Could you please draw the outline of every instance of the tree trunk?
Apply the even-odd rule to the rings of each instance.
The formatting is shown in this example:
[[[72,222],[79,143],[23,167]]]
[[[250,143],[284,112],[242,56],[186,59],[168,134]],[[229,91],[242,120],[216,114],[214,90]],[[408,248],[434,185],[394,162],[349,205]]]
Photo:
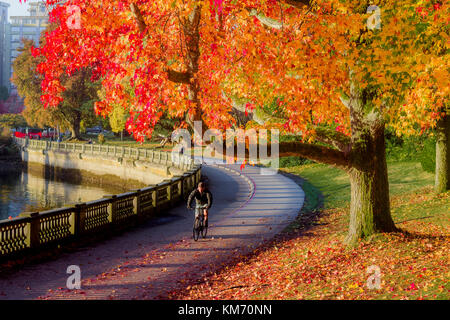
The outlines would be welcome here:
[[[77,113],[75,113],[73,119],[71,119],[71,127],[70,125],[71,133],[71,139],[80,139],[81,137],[80,131],[81,123],[81,114]]]
[[[187,52],[186,67],[187,71],[191,76],[188,85],[188,92],[189,100],[192,106],[191,108],[191,112],[186,114],[186,121],[194,131],[194,122],[198,121],[202,121],[201,132],[197,133],[199,138],[202,140],[203,134],[206,129],[206,127],[202,120],[202,114],[201,101],[199,97],[201,86],[197,76],[196,76],[199,70],[200,48],[200,34],[201,10],[201,5],[196,5],[189,17],[185,19],[182,24],[183,31],[186,43]]]
[[[357,142],[353,146],[351,164],[350,169],[348,170],[351,186],[350,223],[346,242],[351,245],[355,244],[359,239],[367,237],[380,232],[392,232],[397,230],[391,216],[390,210],[388,172],[387,168],[385,148],[384,124],[381,124],[366,134],[361,135]]]
[[[449,146],[450,138],[450,116],[447,115],[437,123],[437,128],[436,151],[436,158],[435,181],[435,191],[438,193],[447,192],[450,188],[450,150]]]

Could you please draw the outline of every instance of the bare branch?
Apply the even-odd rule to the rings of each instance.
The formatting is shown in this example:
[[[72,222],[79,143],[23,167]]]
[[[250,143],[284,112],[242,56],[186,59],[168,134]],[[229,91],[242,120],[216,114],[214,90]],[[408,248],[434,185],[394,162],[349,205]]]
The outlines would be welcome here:
[[[282,29],[283,25],[283,23],[274,19],[268,17],[261,13],[257,12],[257,10],[256,9],[252,9],[250,12],[250,16],[255,16],[262,24],[267,26],[271,28],[278,29]]]
[[[168,75],[168,79],[173,82],[176,83],[190,84],[190,79],[192,78],[192,74],[188,72],[181,72],[175,71],[171,69],[166,69],[166,71]]]
[[[145,31],[147,26],[140,10],[136,4],[132,3],[130,4],[130,8],[135,18],[138,25],[140,31],[143,32]]]
[[[303,8],[306,6],[310,6],[312,2],[312,0],[279,0],[282,2],[297,8]]]

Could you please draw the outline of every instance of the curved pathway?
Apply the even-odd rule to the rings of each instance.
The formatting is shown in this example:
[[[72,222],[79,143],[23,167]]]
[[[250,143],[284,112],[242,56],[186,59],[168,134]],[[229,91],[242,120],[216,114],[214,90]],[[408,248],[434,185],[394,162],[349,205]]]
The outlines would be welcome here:
[[[122,234],[91,246],[81,248],[69,254],[63,254],[51,261],[28,266],[5,277],[0,276],[0,299],[153,299],[166,296],[171,291],[182,286],[188,280],[202,279],[206,274],[217,269],[229,259],[238,257],[278,233],[295,218],[303,205],[304,197],[303,190],[293,181],[279,174],[273,175],[262,175],[259,168],[248,166],[241,172],[238,165],[205,165],[202,170],[209,180],[210,189],[214,197],[210,215],[208,238],[194,242],[192,238],[193,211],[188,211],[183,204],[171,210],[162,217],[152,219],[146,223]],[[80,290],[66,290],[66,281],[69,276],[66,272],[68,265],[79,265],[82,281]]]

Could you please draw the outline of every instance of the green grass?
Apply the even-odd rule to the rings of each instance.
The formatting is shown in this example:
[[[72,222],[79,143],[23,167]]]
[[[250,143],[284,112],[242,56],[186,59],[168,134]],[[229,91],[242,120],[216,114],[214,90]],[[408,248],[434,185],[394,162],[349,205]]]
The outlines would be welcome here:
[[[150,149],[161,148],[159,141],[150,141],[146,140],[146,141],[142,143],[135,141],[132,136],[123,137],[123,142],[120,137],[105,135],[105,145],[112,145],[120,147],[146,148]],[[90,139],[94,142],[98,144],[98,135],[81,134],[82,138],[86,140],[86,141]],[[171,144],[167,144],[162,150],[171,149]]]
[[[325,208],[345,207],[350,202],[350,183],[347,174],[343,171],[326,165],[318,164],[307,165],[288,168],[283,169],[291,173],[296,174],[306,179],[321,191],[325,197]],[[433,184],[434,179],[433,175],[422,170],[420,163],[414,162],[390,162],[388,166],[389,182],[391,195],[397,195],[417,190],[429,185]]]

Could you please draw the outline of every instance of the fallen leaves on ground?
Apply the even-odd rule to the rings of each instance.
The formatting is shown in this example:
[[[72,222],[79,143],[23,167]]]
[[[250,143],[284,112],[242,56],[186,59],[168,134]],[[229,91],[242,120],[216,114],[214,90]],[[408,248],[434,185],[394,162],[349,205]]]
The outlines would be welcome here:
[[[403,232],[388,234],[381,234],[360,243],[355,248],[348,248],[342,243],[347,228],[348,208],[323,210],[320,219],[308,230],[302,229],[282,236],[261,247],[245,260],[226,267],[198,284],[189,286],[169,297],[179,299],[379,299],[450,299],[450,258],[450,224],[448,212],[440,212],[441,224],[435,224],[422,218],[410,219],[399,224]],[[392,198],[394,216],[398,213],[400,219],[404,219],[405,206],[414,208],[418,205],[431,202],[448,209],[449,193],[442,195],[434,195],[429,187],[416,194]],[[372,284],[375,274],[371,266],[375,266],[380,271],[378,288]]]

